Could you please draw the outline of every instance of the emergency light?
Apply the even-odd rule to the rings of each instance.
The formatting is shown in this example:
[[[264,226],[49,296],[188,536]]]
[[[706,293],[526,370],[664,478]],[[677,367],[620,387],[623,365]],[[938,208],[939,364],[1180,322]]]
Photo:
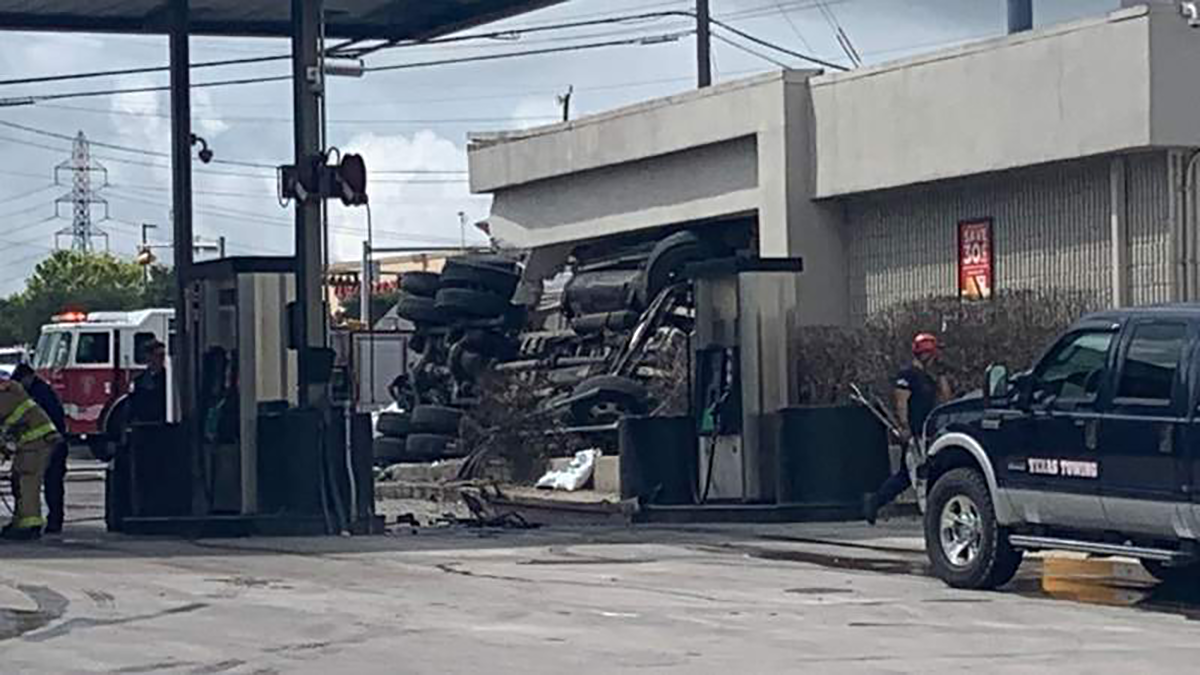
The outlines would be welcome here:
[[[51,323],[78,323],[87,321],[88,316],[86,312],[78,311],[69,311],[56,315],[51,318]]]

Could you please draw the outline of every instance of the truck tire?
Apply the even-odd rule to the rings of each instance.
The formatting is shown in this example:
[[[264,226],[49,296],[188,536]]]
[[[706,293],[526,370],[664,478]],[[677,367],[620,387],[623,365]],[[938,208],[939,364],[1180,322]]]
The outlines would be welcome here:
[[[374,439],[373,448],[374,462],[376,466],[386,467],[403,462],[406,451],[406,441],[401,439],[385,437]]]
[[[411,432],[411,421],[409,413],[401,412],[385,412],[380,414],[376,427],[377,431],[385,437],[398,438],[404,438]]]
[[[512,298],[520,281],[520,276],[515,267],[507,267],[475,259],[449,259],[444,267],[441,279],[442,288],[470,289],[487,291],[502,298],[506,302]]]
[[[452,287],[443,287],[436,295],[436,312],[452,312],[479,318],[492,318],[499,317],[507,311],[509,304],[508,298],[486,291],[466,288]]]
[[[926,549],[935,575],[951,587],[976,590],[997,588],[1010,581],[1019,567],[1024,554],[1009,544],[1007,531],[998,524],[991,495],[983,475],[975,468],[960,468],[948,472],[939,479],[930,491],[925,518]]]
[[[436,273],[420,271],[422,272],[406,272],[401,275],[401,289],[408,294],[420,297],[431,298],[435,296],[441,285],[441,275]]]
[[[608,424],[619,421],[622,417],[632,415],[645,415],[648,411],[648,393],[645,387],[636,381],[621,376],[597,376],[584,381],[575,388],[570,406],[571,417],[575,423],[584,426]]]
[[[642,274],[642,278],[637,291],[637,298],[642,307],[648,307],[662,290],[679,280],[684,268],[690,263],[707,259],[716,255],[716,248],[691,231],[682,231],[667,237],[659,242],[653,249]]]
[[[438,324],[445,322],[446,314],[438,309],[433,299],[404,292],[400,296],[397,312],[400,317],[414,322]]]
[[[445,406],[431,405],[423,405],[413,408],[411,420],[411,431],[421,434],[436,434],[457,436],[463,415],[461,410]]]
[[[410,435],[406,441],[405,462],[430,462],[454,457],[458,454],[456,446],[457,438],[453,436],[434,434],[419,433]]]

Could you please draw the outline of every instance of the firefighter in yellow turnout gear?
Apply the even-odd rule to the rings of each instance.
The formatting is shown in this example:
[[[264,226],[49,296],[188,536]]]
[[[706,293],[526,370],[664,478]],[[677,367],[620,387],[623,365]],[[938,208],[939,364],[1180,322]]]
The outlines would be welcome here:
[[[12,460],[12,469],[20,485],[20,496],[15,507],[13,521],[0,532],[0,538],[20,540],[38,540],[46,523],[41,512],[41,491],[43,475],[50,453],[61,438],[47,415],[27,394],[21,385],[14,381],[0,381],[0,452]]]

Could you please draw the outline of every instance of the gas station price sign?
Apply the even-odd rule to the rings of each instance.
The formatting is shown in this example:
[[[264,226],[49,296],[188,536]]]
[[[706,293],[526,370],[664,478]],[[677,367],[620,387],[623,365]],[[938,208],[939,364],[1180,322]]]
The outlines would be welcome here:
[[[959,288],[960,298],[967,300],[988,300],[994,295],[994,263],[992,229],[993,222],[990,218],[960,222],[958,228],[959,255],[958,264]]]

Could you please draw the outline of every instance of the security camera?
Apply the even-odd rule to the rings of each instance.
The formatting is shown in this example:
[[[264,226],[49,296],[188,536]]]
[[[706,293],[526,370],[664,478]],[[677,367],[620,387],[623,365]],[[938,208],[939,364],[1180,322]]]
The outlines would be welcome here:
[[[198,143],[201,147],[198,156],[202,163],[207,164],[211,162],[214,157],[214,152],[209,148],[205,139],[194,134],[190,136],[191,145],[196,146]]]
[[[1192,0],[1186,0],[1180,3],[1181,14],[1187,18],[1189,26],[1194,29],[1200,28],[1200,3]]]

